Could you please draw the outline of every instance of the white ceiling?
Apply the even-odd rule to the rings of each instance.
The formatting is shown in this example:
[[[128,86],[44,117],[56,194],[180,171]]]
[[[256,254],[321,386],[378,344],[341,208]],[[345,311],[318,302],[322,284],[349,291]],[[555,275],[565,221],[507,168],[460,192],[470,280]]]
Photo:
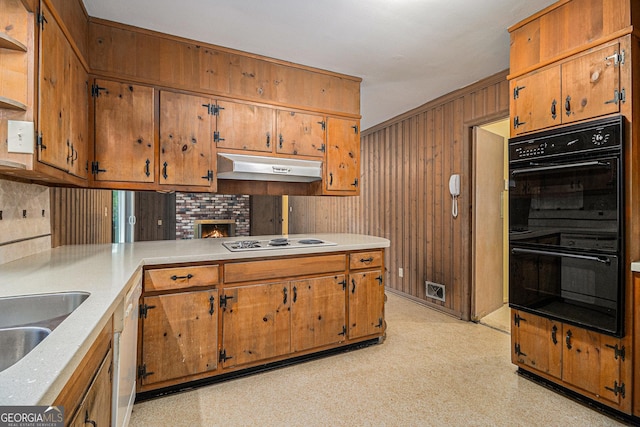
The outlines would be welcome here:
[[[361,77],[361,128],[366,129],[438,97],[508,68],[509,44],[508,27],[551,4],[553,0],[215,0],[83,0],[89,15],[283,60]]]

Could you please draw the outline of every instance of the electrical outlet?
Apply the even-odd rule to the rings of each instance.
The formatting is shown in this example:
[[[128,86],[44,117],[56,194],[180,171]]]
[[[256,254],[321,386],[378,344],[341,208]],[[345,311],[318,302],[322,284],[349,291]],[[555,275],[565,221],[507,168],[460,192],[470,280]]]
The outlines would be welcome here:
[[[403,278],[404,276],[403,268],[399,268],[398,270],[398,274],[400,278]]]

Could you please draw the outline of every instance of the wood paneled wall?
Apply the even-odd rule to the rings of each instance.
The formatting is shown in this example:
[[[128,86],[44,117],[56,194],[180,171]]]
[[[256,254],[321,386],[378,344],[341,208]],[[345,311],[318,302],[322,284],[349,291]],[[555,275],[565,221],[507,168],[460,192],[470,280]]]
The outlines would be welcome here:
[[[509,116],[507,70],[467,87],[442,97],[365,131],[361,134],[362,154],[362,188],[360,197],[290,197],[289,233],[351,232],[380,236],[390,239],[391,247],[386,253],[386,286],[448,313],[468,320],[470,315],[472,216],[472,126],[486,123]],[[448,190],[449,176],[454,173],[461,174],[461,191],[458,217],[454,219],[451,214],[451,197]],[[446,288],[446,302],[442,302],[426,297],[424,280],[444,284]],[[403,268],[403,278],[399,277],[399,268]]]
[[[68,188],[50,188],[52,247],[75,244],[112,243],[112,192],[108,190],[99,190]]]

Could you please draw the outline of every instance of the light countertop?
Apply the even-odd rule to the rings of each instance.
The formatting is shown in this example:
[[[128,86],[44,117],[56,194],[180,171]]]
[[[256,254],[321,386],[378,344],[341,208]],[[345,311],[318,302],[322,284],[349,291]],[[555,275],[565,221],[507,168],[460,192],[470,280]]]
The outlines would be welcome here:
[[[389,239],[356,234],[316,234],[312,235],[289,235],[290,238],[314,238],[335,242],[337,246],[326,246],[255,251],[230,252],[220,244],[226,240],[267,239],[280,236],[258,236],[215,239],[176,240],[120,244],[64,246],[8,263],[0,265],[0,297],[67,291],[86,291],[91,295],[40,344],[20,361],[0,373],[0,405],[50,405],[57,396],[129,289],[135,284],[136,274],[142,266],[149,265],[259,258],[373,249],[389,247]]]

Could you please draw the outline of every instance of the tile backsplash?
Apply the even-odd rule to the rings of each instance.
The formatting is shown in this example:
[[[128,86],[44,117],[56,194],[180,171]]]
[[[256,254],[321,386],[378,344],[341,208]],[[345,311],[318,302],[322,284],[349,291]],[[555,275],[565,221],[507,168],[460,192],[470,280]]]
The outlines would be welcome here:
[[[50,193],[48,187],[5,180],[0,179],[0,264],[6,263],[24,257],[47,250],[51,248],[50,199]]]

